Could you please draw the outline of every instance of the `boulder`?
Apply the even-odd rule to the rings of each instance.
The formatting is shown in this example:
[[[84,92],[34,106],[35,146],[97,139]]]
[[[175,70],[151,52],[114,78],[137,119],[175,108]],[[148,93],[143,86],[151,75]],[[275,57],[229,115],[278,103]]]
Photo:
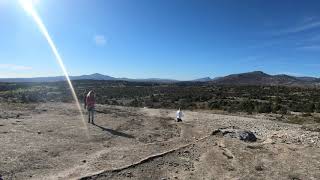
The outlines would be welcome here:
[[[247,130],[229,129],[216,129],[218,130],[214,130],[211,134],[215,136],[220,136],[230,138],[236,138],[246,142],[253,142],[257,141],[257,139],[256,135],[252,132]]]
[[[254,142],[258,139],[257,138],[253,132],[249,131],[239,131],[239,139],[243,141],[250,142]]]

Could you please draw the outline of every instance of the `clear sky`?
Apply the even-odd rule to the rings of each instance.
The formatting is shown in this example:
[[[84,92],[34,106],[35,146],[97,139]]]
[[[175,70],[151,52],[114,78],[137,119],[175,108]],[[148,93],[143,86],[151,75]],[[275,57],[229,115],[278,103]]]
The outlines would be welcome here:
[[[186,0],[35,0],[35,7],[49,31],[59,51],[70,74],[77,75],[96,73],[100,73],[116,77],[141,78],[149,78],[153,77],[186,80],[208,76],[213,77],[236,73],[259,70],[272,74],[284,73],[294,75],[320,76],[320,1],[302,0]],[[31,17],[22,9],[17,0],[0,0],[0,77],[29,77],[63,75],[46,41]]]

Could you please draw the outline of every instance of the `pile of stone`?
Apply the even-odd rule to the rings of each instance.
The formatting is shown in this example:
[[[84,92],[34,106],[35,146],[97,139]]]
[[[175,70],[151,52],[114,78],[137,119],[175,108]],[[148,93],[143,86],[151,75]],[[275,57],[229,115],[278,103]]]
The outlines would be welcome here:
[[[256,136],[253,132],[246,130],[237,129],[231,128],[228,128],[224,129],[218,129],[213,131],[212,134],[212,135],[216,135],[231,138],[236,138],[243,141],[248,142],[255,142],[257,141],[257,137]]]

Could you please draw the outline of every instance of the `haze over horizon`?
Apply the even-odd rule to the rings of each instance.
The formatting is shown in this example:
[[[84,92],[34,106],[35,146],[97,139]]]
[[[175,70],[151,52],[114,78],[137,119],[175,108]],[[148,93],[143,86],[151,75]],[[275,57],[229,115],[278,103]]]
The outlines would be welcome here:
[[[96,79],[111,80],[126,80],[130,81],[141,80],[150,80],[161,81],[166,82],[166,81],[170,82],[181,81],[203,81],[201,82],[209,81],[213,81],[221,78],[228,77],[232,75],[236,75],[250,74],[251,77],[254,78],[258,75],[272,76],[287,75],[292,77],[293,78],[320,78],[320,77],[312,76],[304,76],[285,74],[268,74],[262,71],[249,71],[251,72],[246,72],[230,74],[223,76],[211,77],[207,76],[191,79],[185,79],[183,80],[171,78],[151,77],[139,78],[121,77],[109,76],[108,74],[96,73],[91,74],[73,75],[69,75],[72,80]],[[21,77],[15,78],[17,77],[1,78],[0,76],[0,81],[5,82],[29,82],[24,80],[28,80],[37,79],[40,81],[38,82],[42,82],[61,81],[59,80],[66,78],[62,75],[59,75],[55,76],[43,76],[25,77]],[[20,78],[23,81],[19,81]]]
[[[46,25],[62,56],[70,75],[76,76],[86,74],[100,73],[114,77],[139,78],[161,78],[183,80],[190,80],[208,76],[212,78],[232,74],[259,70],[271,74],[285,74],[297,76],[308,76],[319,77],[320,33],[320,1],[275,1],[260,1],[248,0],[242,1],[228,0],[224,1],[168,0],[139,0],[135,1],[125,0],[111,0],[105,1],[91,0],[73,1],[51,0],[34,0],[35,7]],[[33,21],[20,7],[18,1],[6,0],[0,0],[0,78],[61,76],[62,73],[46,42]]]

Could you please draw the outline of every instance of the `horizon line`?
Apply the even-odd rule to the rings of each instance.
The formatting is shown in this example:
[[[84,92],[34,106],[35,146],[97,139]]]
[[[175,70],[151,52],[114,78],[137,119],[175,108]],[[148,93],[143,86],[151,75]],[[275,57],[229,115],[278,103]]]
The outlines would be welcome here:
[[[270,75],[274,76],[277,75],[286,75],[294,77],[303,77],[320,78],[320,77],[309,75],[305,75],[297,73],[286,72],[272,73],[266,73],[265,71],[257,70],[253,70],[255,71],[251,71],[236,73],[232,73],[224,75],[216,76],[215,77],[205,76],[197,78],[185,80],[178,79],[172,78],[151,77],[143,78],[139,78],[121,77],[117,77],[96,72],[96,73],[83,74],[79,75],[70,75],[69,77],[88,76],[97,74],[105,76],[109,76],[111,78],[119,79],[119,80],[123,79],[136,80],[158,79],[163,80],[182,81],[190,81],[207,78],[213,79],[221,77],[223,77],[236,74],[242,74],[246,73],[261,72]],[[0,79],[25,79],[44,78],[50,78],[65,77],[62,75],[51,75],[47,76],[42,76],[22,77],[0,77]]]

